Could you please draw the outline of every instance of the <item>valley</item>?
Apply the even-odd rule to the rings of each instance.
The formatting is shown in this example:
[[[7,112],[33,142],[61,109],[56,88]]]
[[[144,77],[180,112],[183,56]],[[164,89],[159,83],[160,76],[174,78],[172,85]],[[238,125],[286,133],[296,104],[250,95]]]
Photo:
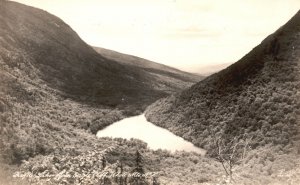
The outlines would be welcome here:
[[[241,59],[227,68],[208,77],[189,73],[141,58],[97,47],[92,47],[83,41],[71,27],[59,18],[43,10],[10,1],[0,1],[0,184],[21,185],[34,184],[67,184],[154,185],[163,184],[180,185],[203,184],[208,185],[225,184],[244,185],[270,184],[287,184],[296,185],[300,180],[300,136],[299,132],[300,44],[300,12]]]

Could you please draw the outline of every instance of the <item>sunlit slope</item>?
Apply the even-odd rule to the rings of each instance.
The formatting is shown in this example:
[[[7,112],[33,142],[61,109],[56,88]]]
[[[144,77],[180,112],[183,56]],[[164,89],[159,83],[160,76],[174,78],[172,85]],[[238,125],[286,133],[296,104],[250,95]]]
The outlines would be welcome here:
[[[196,84],[187,90],[183,91],[180,95],[172,96],[158,101],[149,107],[146,113],[146,117],[152,122],[158,125],[168,129],[199,146],[209,149],[212,147],[213,138],[217,136],[229,141],[235,137],[245,137],[252,138],[252,147],[262,146],[267,144],[280,145],[289,147],[297,145],[297,140],[299,129],[299,119],[298,119],[300,103],[299,91],[300,87],[299,69],[300,57],[300,12],[298,12],[289,22],[267,38],[239,61],[218,73],[211,76]]]

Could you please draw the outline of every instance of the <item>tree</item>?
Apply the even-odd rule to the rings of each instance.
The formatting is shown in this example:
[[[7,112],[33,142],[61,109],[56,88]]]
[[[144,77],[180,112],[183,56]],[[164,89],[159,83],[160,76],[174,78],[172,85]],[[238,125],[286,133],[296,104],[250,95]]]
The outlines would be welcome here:
[[[106,165],[106,160],[104,156],[101,158],[102,170],[105,169]]]
[[[211,155],[213,156],[221,163],[224,170],[228,178],[230,183],[233,179],[232,177],[233,173],[233,170],[234,166],[241,163],[245,158],[248,151],[251,147],[249,145],[252,139],[252,136],[251,138],[247,138],[243,135],[242,138],[234,137],[232,140],[228,141],[220,136],[212,135],[213,143],[215,150],[211,151]]]
[[[124,177],[123,179],[123,175],[124,169],[123,163],[118,160],[116,163],[115,172],[115,176],[116,174],[115,178],[115,182],[120,185],[126,184],[126,179],[128,179]]]
[[[136,164],[134,171],[135,172],[137,172],[141,174],[144,174],[144,170],[142,164],[143,161],[141,153],[137,150],[136,152],[136,156],[135,160]]]
[[[132,177],[130,181],[131,184],[134,185],[142,185],[147,184],[145,178],[144,173],[145,173],[142,165],[143,159],[141,153],[137,150],[135,154],[135,167],[132,171]]]
[[[272,55],[274,59],[274,60],[278,60],[278,56],[280,48],[280,46],[279,42],[277,38],[274,38],[271,43],[269,51]]]

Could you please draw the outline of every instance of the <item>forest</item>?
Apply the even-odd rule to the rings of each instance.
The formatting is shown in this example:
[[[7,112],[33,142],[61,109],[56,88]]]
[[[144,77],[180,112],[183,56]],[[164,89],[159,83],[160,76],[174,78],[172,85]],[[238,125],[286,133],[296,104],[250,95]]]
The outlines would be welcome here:
[[[300,80],[299,76],[300,36],[300,11],[292,19],[273,34],[268,37],[259,45],[237,62],[220,72],[210,76],[181,93],[159,100],[147,108],[146,112],[146,116],[149,121],[157,125],[168,129],[178,135],[207,150],[210,157],[217,158],[223,164],[228,163],[226,174],[230,175],[230,170],[236,161],[232,159],[240,156],[236,154],[241,154],[244,147],[240,143],[247,141],[247,146],[254,151],[272,150],[274,152],[270,164],[274,163],[282,154],[291,155],[295,158],[299,157],[300,151],[299,138],[299,115],[300,99],[299,94]],[[293,163],[293,159],[287,158],[284,159],[287,164]],[[254,156],[250,156],[252,161]]]
[[[127,184],[145,185],[168,184],[174,185],[209,184],[296,184],[300,181],[299,108],[299,93],[300,17],[299,13],[275,33],[267,38],[242,59],[228,68],[211,76],[183,91],[184,87],[190,86],[199,77],[167,68],[163,71],[153,67],[142,68],[129,61],[125,64],[103,56],[81,40],[77,34],[62,20],[44,11],[9,1],[3,1],[0,8],[0,28],[0,174],[0,184],[36,185],[41,184]],[[125,117],[142,113],[147,107],[146,116],[152,122],[171,131],[196,145],[208,151],[206,156],[180,151],[173,153],[163,150],[150,150],[143,141],[106,138],[96,138],[95,132]]]

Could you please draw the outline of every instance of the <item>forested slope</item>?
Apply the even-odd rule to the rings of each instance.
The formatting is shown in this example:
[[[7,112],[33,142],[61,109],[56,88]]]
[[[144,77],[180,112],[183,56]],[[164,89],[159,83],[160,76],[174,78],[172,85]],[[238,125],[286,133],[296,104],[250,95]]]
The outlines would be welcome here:
[[[0,184],[56,184],[63,183],[72,184],[76,183],[91,184],[99,183],[101,173],[114,172],[118,161],[122,161],[124,172],[131,173],[136,169],[134,161],[136,151],[139,150],[145,159],[142,168],[147,172],[160,171],[161,167],[156,159],[165,154],[171,156],[169,152],[159,152],[155,153],[147,148],[146,144],[139,141],[120,141],[96,137],[93,133],[114,122],[127,116],[140,113],[152,102],[171,93],[180,91],[184,87],[192,84],[196,79],[184,79],[178,76],[177,81],[170,86],[165,80],[146,74],[143,70],[112,60],[100,55],[92,48],[81,40],[77,34],[66,24],[58,18],[44,11],[17,3],[9,1],[0,1]],[[25,176],[17,178],[11,177],[18,172]],[[68,178],[68,175],[76,174],[82,177]],[[108,181],[115,182],[114,178],[109,178]],[[101,167],[105,162],[106,168]]]
[[[119,64],[118,62],[108,59],[100,55],[80,39],[78,35],[66,24],[56,17],[40,10],[21,5],[11,2],[6,2],[2,5],[1,16],[1,47],[2,67],[7,71],[12,73],[16,70],[20,71],[22,77],[26,75],[32,80],[40,79],[44,83],[51,88],[59,90],[63,96],[70,97],[77,100],[82,100],[86,102],[99,103],[114,106],[137,104],[138,100],[146,104],[154,100],[167,94],[163,89],[155,88],[156,80],[142,71],[132,67]],[[194,80],[186,80],[186,83],[190,83]],[[137,107],[143,107],[142,103]],[[178,90],[175,86],[171,88]]]
[[[195,74],[193,74],[176,69],[162,64],[151,61],[138,57],[121,53],[114,51],[97,47],[93,47],[98,53],[107,58],[115,61],[121,64],[127,65],[137,69],[138,71],[142,71],[146,74],[156,79],[156,84],[152,84],[158,87],[163,88],[172,92],[175,92],[174,89],[185,89],[191,86],[191,85],[204,79],[204,76]]]
[[[219,184],[224,182],[221,163],[213,158],[203,157],[193,153],[179,152],[173,154],[163,150],[154,151],[149,149],[145,143],[135,140],[127,141],[120,139],[97,138],[92,133],[126,116],[139,113],[150,103],[173,92],[178,91],[185,85],[159,86],[168,81],[146,74],[144,70],[101,56],[81,40],[71,28],[56,17],[44,11],[9,1],[0,1],[0,184],[99,184],[102,172],[112,174],[121,168],[130,175],[138,170],[147,172],[159,172],[158,182],[166,184]],[[271,103],[266,105],[274,115],[283,106],[284,115],[276,119],[288,119],[287,123],[268,123],[264,130],[277,133],[279,138],[284,138],[284,133],[288,133],[287,140],[277,141],[292,147],[293,136],[297,134],[296,125],[297,121],[295,117],[298,106],[296,99],[298,84],[297,68],[298,64],[299,44],[297,39],[292,39],[291,34],[298,38],[295,30],[299,21],[294,21],[296,25],[284,30],[292,33],[278,37],[281,48],[277,55],[277,43],[264,47],[269,54],[265,54],[266,58],[264,65],[256,64],[250,75],[234,83],[239,72],[231,73],[232,69],[241,67],[248,70],[248,62],[211,77],[197,85],[177,96],[178,113],[172,113],[172,124],[177,122],[177,115],[181,115],[181,120],[185,119],[188,101],[194,98],[195,102],[189,104],[192,116],[194,105],[203,102],[199,98],[209,96],[204,92],[211,93],[212,114],[217,115],[219,110],[226,110],[227,114],[221,112],[216,118],[227,120],[224,125],[229,127],[227,116],[228,112],[226,106],[235,108],[235,104],[230,101],[226,104],[228,97],[237,97],[231,94],[241,87],[241,92],[248,88],[252,95],[245,94],[245,106],[242,110],[246,111],[247,99],[253,96],[256,88],[272,93],[268,99]],[[194,127],[191,121],[188,126],[177,124],[178,131],[172,129],[176,133],[184,133],[181,129],[192,130],[184,136],[197,144],[202,133],[193,131]],[[277,170],[283,167],[279,161],[278,166],[258,167],[253,168],[254,173],[249,173],[254,176],[261,172],[274,174],[284,178]],[[155,178],[144,179],[140,178],[126,178],[127,182],[134,181],[140,184],[154,184]],[[260,156],[249,161],[255,162],[263,158],[273,159],[265,149]],[[254,85],[261,73],[268,77],[261,86]],[[106,179],[107,184],[119,184],[121,178],[110,177]],[[288,172],[282,174],[288,176],[284,181],[299,175],[299,170],[291,170],[294,176],[290,176]],[[213,107],[216,96],[223,104],[221,108]],[[26,177],[24,179],[11,177],[17,172]],[[210,90],[197,93],[191,93],[202,87]],[[208,114],[208,123],[218,123],[212,121],[212,115]],[[273,178],[269,177],[259,182],[271,182]],[[182,83],[190,84],[195,81],[182,80]],[[296,163],[287,163],[283,163],[287,168]],[[163,120],[167,109],[162,108]],[[274,109],[273,102],[278,102],[279,106]],[[253,178],[248,174],[241,180]],[[268,116],[264,120],[273,119],[274,116]],[[209,103],[198,107],[210,107]],[[229,77],[223,81],[217,78]],[[228,81],[234,84],[227,87]],[[281,77],[276,77],[279,70]],[[244,79],[251,79],[247,84]],[[244,101],[242,96],[237,101]],[[199,142],[198,145],[209,146]],[[291,54],[291,47],[295,52]],[[252,135],[260,132],[256,130]],[[285,127],[279,132],[281,126]],[[203,124],[200,128],[207,127]]]
[[[160,126],[166,128],[192,142],[198,146],[208,149],[210,154],[216,147],[214,142],[217,137],[229,143],[233,138],[250,138],[252,148],[263,146],[270,144],[276,146],[280,145],[289,148],[295,148],[299,143],[299,132],[300,84],[300,12],[298,12],[290,21],[264,40],[250,52],[236,63],[218,73],[213,75],[194,85],[190,88],[177,95],[166,98],[158,101],[149,107],[146,112],[146,116],[148,120]]]
[[[155,78],[132,66],[124,65],[100,55],[91,47],[84,42],[80,38],[68,25],[58,18],[44,11],[10,1],[1,1],[0,12],[0,107],[1,117],[0,128],[1,154],[7,162],[18,163],[22,160],[40,154],[52,153],[55,148],[62,148],[66,145],[74,146],[80,143],[86,143],[87,146],[89,142],[83,142],[84,136],[80,137],[75,133],[82,133],[81,129],[95,133],[100,129],[124,117],[141,113],[145,107],[154,101],[171,93],[180,91],[184,85],[191,85],[195,80],[188,79],[176,81],[179,85],[174,84],[165,88],[158,82],[159,78]],[[83,131],[83,135],[90,135]]]

